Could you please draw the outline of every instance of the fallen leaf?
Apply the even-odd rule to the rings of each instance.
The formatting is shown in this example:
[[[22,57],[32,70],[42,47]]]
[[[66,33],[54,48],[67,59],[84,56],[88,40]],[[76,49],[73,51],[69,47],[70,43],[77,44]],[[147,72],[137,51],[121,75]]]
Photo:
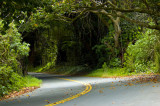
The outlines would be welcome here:
[[[128,83],[129,86],[133,86],[133,84],[132,83]]]
[[[115,87],[110,87],[110,89],[115,89]]]
[[[99,90],[99,93],[103,93],[103,91],[101,90]]]
[[[48,103],[51,103],[47,100],[44,100]]]

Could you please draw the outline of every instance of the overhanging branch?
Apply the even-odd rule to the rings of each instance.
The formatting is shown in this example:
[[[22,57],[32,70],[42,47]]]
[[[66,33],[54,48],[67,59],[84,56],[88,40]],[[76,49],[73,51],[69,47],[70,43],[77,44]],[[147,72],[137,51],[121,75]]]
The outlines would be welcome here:
[[[89,9],[84,9],[79,15],[72,19],[72,23],[73,22],[84,15],[84,12],[85,14],[88,10]]]
[[[143,9],[138,8],[140,9],[126,9],[116,8],[110,7],[106,7],[102,6],[104,7],[98,6],[96,7],[79,7],[81,8],[85,8],[91,10],[99,10],[103,9],[107,11],[110,10],[121,11],[119,12],[128,13],[132,12],[145,13],[151,15],[153,15],[157,17],[160,17],[160,12],[157,11],[157,12],[151,10]]]
[[[126,16],[117,14],[118,15],[114,15],[120,17],[124,19],[129,22],[134,23],[140,26],[152,29],[160,30],[160,26],[158,25],[149,25],[149,23],[146,23],[135,20],[127,17]]]

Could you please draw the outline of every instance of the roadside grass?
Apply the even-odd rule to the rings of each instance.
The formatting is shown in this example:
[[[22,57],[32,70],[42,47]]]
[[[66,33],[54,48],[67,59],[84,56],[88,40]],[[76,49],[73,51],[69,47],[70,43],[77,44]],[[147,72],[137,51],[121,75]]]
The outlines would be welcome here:
[[[104,68],[106,69],[100,68],[100,69],[96,69],[90,72],[90,73],[84,76],[95,77],[120,77],[132,75],[131,73],[123,71],[125,70],[121,68]]]
[[[145,75],[149,75],[154,73],[148,72],[143,73],[145,72],[137,72],[139,73],[135,72],[130,72],[125,69],[127,68],[107,68],[109,67],[105,68],[96,69],[92,71],[88,74],[84,75],[90,77],[104,77],[102,78],[111,77],[125,77],[130,76]]]
[[[44,73],[42,72],[47,73],[55,74],[62,75],[84,75],[92,70],[91,69],[91,68],[84,66],[78,65],[80,66],[56,66],[46,70],[44,69],[45,70],[41,69],[44,68],[42,66],[34,68],[30,68],[30,71],[33,72],[40,72]]]
[[[40,85],[42,82],[42,80],[36,78],[29,75],[25,77],[24,76],[25,83],[26,81],[25,87],[40,87]]]
[[[158,73],[154,73],[150,71],[144,72],[131,72],[127,71],[127,69],[126,68],[116,67],[111,68],[107,67],[104,67],[96,69],[92,69],[86,66],[80,66],[82,65],[78,66],[56,66],[46,70],[41,69],[43,68],[42,66],[34,68],[29,69],[33,72],[41,72],[54,74],[61,75],[69,75],[73,76],[76,75],[80,76],[93,77],[101,77],[105,78],[110,77],[124,77],[131,76],[146,75],[156,74]]]
[[[12,84],[8,85],[7,83],[7,86],[3,86],[3,88],[6,88],[4,89],[0,88],[2,91],[0,91],[1,92],[0,97],[0,101],[3,100],[13,97],[21,95],[25,93],[30,92],[40,87],[40,86],[42,82],[42,80],[36,78],[29,75],[28,75],[24,77],[22,77],[20,76],[16,78],[18,82],[16,82]],[[16,83],[17,85],[14,84]],[[1,87],[1,83],[0,85]]]
[[[92,70],[88,67],[84,66],[56,66],[56,67],[49,70],[48,71],[48,72],[56,74],[67,75],[85,75],[86,73],[91,71]]]

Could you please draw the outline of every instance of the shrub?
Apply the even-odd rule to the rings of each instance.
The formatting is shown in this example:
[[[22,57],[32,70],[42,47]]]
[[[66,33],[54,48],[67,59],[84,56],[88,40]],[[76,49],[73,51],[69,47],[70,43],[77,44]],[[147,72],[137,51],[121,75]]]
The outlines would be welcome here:
[[[26,86],[25,83],[26,85],[25,81],[22,76],[19,76],[22,74],[22,70],[20,61],[19,60],[25,56],[27,56],[29,52],[29,44],[24,42],[22,42],[22,38],[20,33],[18,31],[14,23],[10,23],[9,28],[5,33],[3,36],[0,31],[0,96],[2,96],[9,93],[10,92],[16,90],[18,90],[23,87]],[[2,21],[4,21],[0,19],[0,28],[3,28],[3,24]]]
[[[130,72],[146,72],[150,70],[154,70],[154,72],[156,72],[155,68],[156,66],[158,70],[159,68],[158,69],[159,65],[159,57],[160,51],[156,50],[156,45],[160,45],[158,34],[159,33],[155,33],[155,31],[153,31],[147,30],[149,31],[145,31],[147,32],[143,34],[143,38],[139,39],[135,44],[130,43],[126,51],[125,56],[125,61],[124,65],[127,67]],[[158,65],[155,65],[156,64]]]
[[[4,66],[0,67],[0,96],[1,96],[5,95],[14,90],[18,90],[23,87],[25,86],[25,82],[21,76],[14,72],[12,68],[8,66]]]

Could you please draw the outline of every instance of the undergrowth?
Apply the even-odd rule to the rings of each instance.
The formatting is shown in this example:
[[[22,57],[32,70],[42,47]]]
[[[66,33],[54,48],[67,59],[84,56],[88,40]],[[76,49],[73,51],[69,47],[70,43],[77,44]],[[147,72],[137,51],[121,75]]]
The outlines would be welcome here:
[[[43,70],[43,66],[34,68],[30,68],[31,72],[45,72],[54,74],[65,75],[83,75],[90,72],[92,69],[86,66],[78,65],[80,66],[56,66],[51,68],[47,70]]]
[[[122,77],[127,76],[134,75],[137,73],[132,73],[126,72],[124,68],[104,68],[106,69],[101,68],[100,69],[96,69],[90,72],[90,73],[84,76],[95,77]]]
[[[36,78],[28,75],[29,76],[24,77],[25,83],[26,81],[25,87],[39,87],[42,82],[42,80]]]
[[[127,68],[115,67],[111,67],[113,68],[108,67],[104,64],[103,63],[102,68],[94,69],[88,68],[90,67],[80,66],[56,66],[50,69],[46,70],[42,70],[41,67],[38,67],[30,69],[33,72],[42,72],[54,74],[63,75],[77,75],[81,76],[94,77],[120,77],[131,76],[138,75],[151,74],[152,72],[153,71],[141,72],[130,72]]]
[[[14,91],[18,91],[23,88],[26,87],[39,87],[42,81],[38,79],[31,76],[27,76],[23,77],[15,72],[13,71],[11,67],[3,66],[4,67],[0,67],[0,97],[4,97],[3,96],[8,94]]]

